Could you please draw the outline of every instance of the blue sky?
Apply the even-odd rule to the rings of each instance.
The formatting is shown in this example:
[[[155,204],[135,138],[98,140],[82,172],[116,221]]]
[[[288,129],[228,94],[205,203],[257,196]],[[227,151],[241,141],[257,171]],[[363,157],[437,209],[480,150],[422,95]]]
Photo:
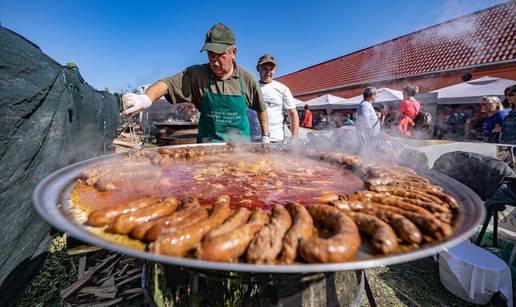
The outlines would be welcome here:
[[[0,21],[2,25],[24,36],[38,45],[47,54],[62,64],[72,61],[78,64],[82,75],[88,83],[101,90],[106,86],[112,91],[121,91],[171,75],[190,65],[207,62],[206,53],[200,53],[206,31],[215,23],[222,22],[232,28],[236,35],[238,52],[236,62],[257,75],[254,68],[258,57],[265,53],[276,55],[278,66],[277,77],[432,25],[449,19],[505,2],[501,0],[475,0],[331,1],[109,1],[27,1],[0,0]]]

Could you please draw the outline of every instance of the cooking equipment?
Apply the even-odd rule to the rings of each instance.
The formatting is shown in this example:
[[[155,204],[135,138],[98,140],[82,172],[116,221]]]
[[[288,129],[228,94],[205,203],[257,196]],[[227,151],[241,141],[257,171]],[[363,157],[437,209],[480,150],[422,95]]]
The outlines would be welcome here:
[[[357,260],[343,263],[278,265],[259,265],[243,263],[220,263],[187,258],[179,258],[159,255],[130,248],[107,241],[89,232],[81,225],[75,222],[71,217],[69,201],[70,193],[75,185],[76,179],[85,169],[104,163],[122,154],[113,154],[80,162],[69,166],[55,172],[40,182],[33,194],[34,205],[40,215],[59,230],[67,232],[73,237],[100,247],[144,259],[171,265],[203,270],[217,270],[235,272],[275,273],[312,273],[331,272],[361,269],[407,262],[433,255],[466,239],[472,234],[476,227],[483,220],[485,212],[482,203],[477,195],[465,186],[454,180],[439,173],[431,171],[420,173],[444,188],[457,199],[460,204],[460,218],[452,236],[433,244],[426,244],[415,250],[387,256],[376,256],[372,257],[366,252],[362,251]],[[225,144],[196,144],[191,146],[219,146]],[[187,147],[184,145],[179,145],[172,148]]]

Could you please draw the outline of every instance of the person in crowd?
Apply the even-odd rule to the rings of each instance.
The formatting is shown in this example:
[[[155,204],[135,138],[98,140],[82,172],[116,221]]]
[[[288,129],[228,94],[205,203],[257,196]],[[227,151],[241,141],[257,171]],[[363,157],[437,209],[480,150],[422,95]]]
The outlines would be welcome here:
[[[438,109],[437,111],[435,125],[434,133],[433,135],[435,139],[443,139],[447,135],[449,127],[448,126],[447,121],[449,117],[450,116],[448,112],[446,112],[446,108],[442,109]]]
[[[353,125],[353,120],[351,119],[351,115],[349,113],[345,113],[344,115],[344,119],[343,124],[344,126],[348,126]]]
[[[501,111],[502,107],[501,102],[499,98],[495,96],[485,96],[481,98],[481,103],[486,112],[486,116],[483,121],[482,125],[483,137],[483,142],[498,143],[502,126],[503,120],[502,116],[499,111]]]
[[[482,124],[484,116],[480,109],[473,106],[466,106],[463,113],[464,113],[466,118],[464,132],[464,140],[482,140]]]
[[[509,87],[505,90],[505,97],[511,109],[509,113],[504,119],[502,124],[500,142],[506,144],[516,144],[516,84]]]
[[[309,108],[309,106],[307,103],[304,107],[304,112],[301,121],[301,126],[307,128],[312,128],[313,126],[313,122],[312,113]]]
[[[363,93],[363,101],[359,105],[357,109],[356,122],[356,126],[357,140],[360,146],[378,141],[378,136],[380,132],[380,121],[372,105],[377,97],[377,89],[374,87],[367,87]]]
[[[200,112],[197,142],[223,142],[238,139],[250,140],[250,129],[247,114],[248,107],[254,109],[257,113],[262,132],[262,142],[268,143],[269,139],[266,106],[258,83],[254,77],[235,63],[237,52],[234,32],[225,25],[220,23],[213,26],[206,34],[205,43],[201,51],[207,51],[208,63],[200,65],[191,66],[179,73],[159,81],[149,87],[144,94],[136,94],[130,93],[123,96],[124,115],[129,116],[150,107],[153,102],[165,95],[171,103],[192,102]]]
[[[464,113],[459,105],[453,105],[450,116],[448,118],[447,122],[449,135],[452,139],[459,140],[463,140],[465,134],[467,115]]]
[[[504,118],[512,111],[511,104],[508,98],[508,92],[504,92],[504,98],[501,102],[501,108],[502,108],[499,112],[503,124]]]
[[[317,121],[316,119],[317,124],[315,125],[315,129],[317,129],[321,130],[326,128],[328,124],[327,118],[326,117],[324,113],[319,113],[316,115]]]
[[[403,87],[403,99],[400,105],[399,112],[400,110],[400,117],[399,121],[398,128],[401,133],[406,136],[410,136],[413,128],[415,125],[415,121],[421,110],[420,104],[414,97],[418,92],[418,87],[414,85],[409,84]]]
[[[342,115],[340,113],[336,113],[331,117],[332,119],[329,126],[331,127],[329,128],[338,128],[342,126],[343,126],[343,122]]]
[[[271,143],[281,143],[285,142],[285,134],[283,129],[284,111],[288,113],[290,120],[291,138],[292,142],[297,140],[299,127],[299,119],[294,99],[289,88],[283,84],[273,79],[277,67],[277,63],[275,57],[269,54],[265,54],[259,58],[256,67],[260,77],[259,83],[264,100],[267,106],[268,124]],[[251,129],[251,139],[259,139],[261,136],[256,134],[261,130],[257,127],[258,121],[255,110],[251,110],[248,112]]]
[[[380,110],[381,114],[380,121],[382,127],[385,126],[386,126],[387,120],[388,119],[390,115],[389,111],[389,107],[386,104],[382,103],[380,105]]]

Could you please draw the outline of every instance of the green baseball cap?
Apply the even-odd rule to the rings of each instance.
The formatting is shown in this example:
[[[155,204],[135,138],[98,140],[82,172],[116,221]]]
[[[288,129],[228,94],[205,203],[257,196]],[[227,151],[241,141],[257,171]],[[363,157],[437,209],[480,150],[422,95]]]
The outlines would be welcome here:
[[[218,54],[221,54],[225,52],[228,46],[235,45],[236,44],[234,33],[225,25],[221,23],[218,23],[211,28],[206,34],[205,43],[201,51],[211,51]]]
[[[269,54],[264,54],[266,55],[261,56],[258,61],[258,66],[267,63],[271,63],[275,65],[276,66],[277,64],[275,59],[274,56],[273,56]]]

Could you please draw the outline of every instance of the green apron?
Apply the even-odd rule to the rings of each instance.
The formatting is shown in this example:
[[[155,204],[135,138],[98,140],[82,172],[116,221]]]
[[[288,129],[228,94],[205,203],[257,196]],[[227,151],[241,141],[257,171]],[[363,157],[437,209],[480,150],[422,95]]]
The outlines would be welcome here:
[[[241,79],[239,78],[241,91],[241,95],[228,95],[213,93],[210,91],[210,87],[212,78],[210,74],[204,97],[201,102],[200,109],[200,114],[197,143],[220,142],[227,142],[233,140],[241,140],[250,141],[250,128],[247,116],[247,103]]]

